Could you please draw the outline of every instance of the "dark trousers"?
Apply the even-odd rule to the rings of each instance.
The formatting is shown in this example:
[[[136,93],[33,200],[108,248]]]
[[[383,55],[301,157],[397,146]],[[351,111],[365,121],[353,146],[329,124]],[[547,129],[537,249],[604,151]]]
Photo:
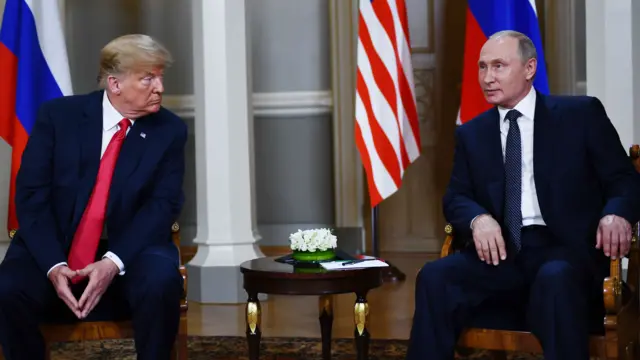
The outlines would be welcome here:
[[[132,317],[138,359],[151,360],[168,359],[178,330],[179,320],[179,303],[182,292],[182,279],[174,261],[158,254],[142,252],[128,267],[124,275],[117,275],[100,302],[113,297],[123,299]],[[15,252],[0,264],[0,343],[6,360],[34,360],[45,359],[45,348],[42,336],[37,326],[47,317],[50,308],[60,309],[73,316],[64,303],[58,298],[50,281],[25,250]],[[80,286],[72,289],[78,300],[87,282],[83,282]],[[93,311],[98,311],[100,304]]]
[[[593,270],[586,248],[583,252],[559,246],[545,227],[530,227],[523,230],[521,252],[496,266],[480,261],[474,248],[466,250],[426,264],[420,271],[416,281],[415,296],[415,310],[407,360],[448,360],[454,358],[455,345],[462,330],[474,311],[482,311],[482,304],[498,299],[520,302],[526,310],[526,322],[530,331],[540,340],[546,360],[588,360],[588,333],[589,297],[593,282]]]

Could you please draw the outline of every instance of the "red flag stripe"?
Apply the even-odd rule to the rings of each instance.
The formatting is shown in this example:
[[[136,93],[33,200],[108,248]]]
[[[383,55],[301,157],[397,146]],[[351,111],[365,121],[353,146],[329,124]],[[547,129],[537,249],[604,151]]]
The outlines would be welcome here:
[[[371,206],[375,206],[381,201],[396,192],[401,185],[403,175],[407,167],[419,156],[421,148],[412,69],[406,7],[404,0],[374,0],[360,2],[357,64],[358,68],[356,95],[356,144],[361,156],[367,177]]]

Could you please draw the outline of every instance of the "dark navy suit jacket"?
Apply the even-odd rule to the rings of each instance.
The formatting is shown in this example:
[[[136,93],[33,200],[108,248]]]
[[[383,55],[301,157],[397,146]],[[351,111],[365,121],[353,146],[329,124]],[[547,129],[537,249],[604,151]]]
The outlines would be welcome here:
[[[601,256],[602,250],[595,249],[597,227],[600,219],[606,214],[615,214],[628,220],[632,225],[640,219],[640,176],[635,170],[623,146],[601,103],[597,98],[584,96],[546,96],[538,92],[536,98],[533,147],[534,179],[542,216],[549,229],[561,244],[588,250],[594,255]],[[444,215],[454,228],[457,239],[472,241],[470,223],[475,216],[485,213],[491,214],[503,227],[504,179],[503,155],[501,145],[498,109],[493,108],[457,128],[454,162],[451,178],[443,200]]]
[[[56,263],[65,262],[75,232],[94,186],[99,168],[103,127],[102,110],[103,91],[97,91],[89,94],[65,97],[49,101],[42,106],[23,154],[20,170],[17,175],[15,199],[19,228],[6,255],[6,259],[28,255],[33,257],[44,274]],[[187,136],[187,127],[181,119],[162,107],[159,112],[137,119],[130,129],[121,149],[111,184],[106,219],[108,234],[108,249],[117,255],[127,267],[143,251],[164,255],[178,264],[178,253],[171,241],[171,224],[176,221],[183,205],[184,148]]]

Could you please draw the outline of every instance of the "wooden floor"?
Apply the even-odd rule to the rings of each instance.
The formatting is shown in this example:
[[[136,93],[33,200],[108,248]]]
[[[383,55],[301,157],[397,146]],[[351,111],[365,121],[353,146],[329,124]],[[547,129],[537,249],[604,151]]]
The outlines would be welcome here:
[[[383,258],[391,262],[404,272],[407,277],[404,282],[394,283],[386,283],[381,287],[372,291],[368,296],[370,312],[370,322],[369,331],[372,338],[389,339],[408,339],[414,310],[414,289],[416,272],[423,266],[425,261],[437,258],[436,254],[381,254]],[[281,296],[271,295],[266,301],[262,301],[262,337],[320,337],[320,330],[318,320],[318,302],[315,296]],[[245,332],[244,304],[229,305],[202,304],[190,302],[188,316],[188,331],[190,335],[233,336],[244,336]],[[333,338],[348,338],[354,336],[353,309],[356,295],[350,294],[334,296],[334,313]]]

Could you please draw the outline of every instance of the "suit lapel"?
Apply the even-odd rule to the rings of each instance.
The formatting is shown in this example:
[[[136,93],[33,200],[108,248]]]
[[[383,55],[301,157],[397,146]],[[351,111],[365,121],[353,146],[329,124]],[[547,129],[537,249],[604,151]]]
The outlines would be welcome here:
[[[96,180],[100,162],[100,158],[102,138],[102,96],[103,92],[99,91],[92,95],[85,109],[83,117],[78,124],[77,132],[79,147],[78,155],[79,157],[79,182],[74,211],[74,226],[78,223],[87,204]]]
[[[137,167],[147,145],[147,141],[146,137],[150,134],[150,116],[138,119],[130,129],[127,135],[120,151],[114,172],[110,188],[107,212],[107,217],[113,209],[113,204],[119,197],[123,189],[126,185],[127,180],[132,173]]]
[[[549,177],[552,171],[553,164],[554,144],[554,133],[553,108],[547,104],[547,98],[543,95],[537,92],[534,119],[534,141],[533,150],[534,178],[536,186],[536,190],[541,208],[548,192],[549,181]]]
[[[502,217],[504,192],[504,164],[500,128],[500,118],[498,110],[494,107],[489,113],[490,118],[489,125],[483,128],[486,133],[480,135],[480,141],[485,141],[490,145],[485,148],[487,152],[486,157],[487,161],[486,168],[492,179],[489,184],[489,189],[491,197],[493,201],[494,210],[499,219]]]

